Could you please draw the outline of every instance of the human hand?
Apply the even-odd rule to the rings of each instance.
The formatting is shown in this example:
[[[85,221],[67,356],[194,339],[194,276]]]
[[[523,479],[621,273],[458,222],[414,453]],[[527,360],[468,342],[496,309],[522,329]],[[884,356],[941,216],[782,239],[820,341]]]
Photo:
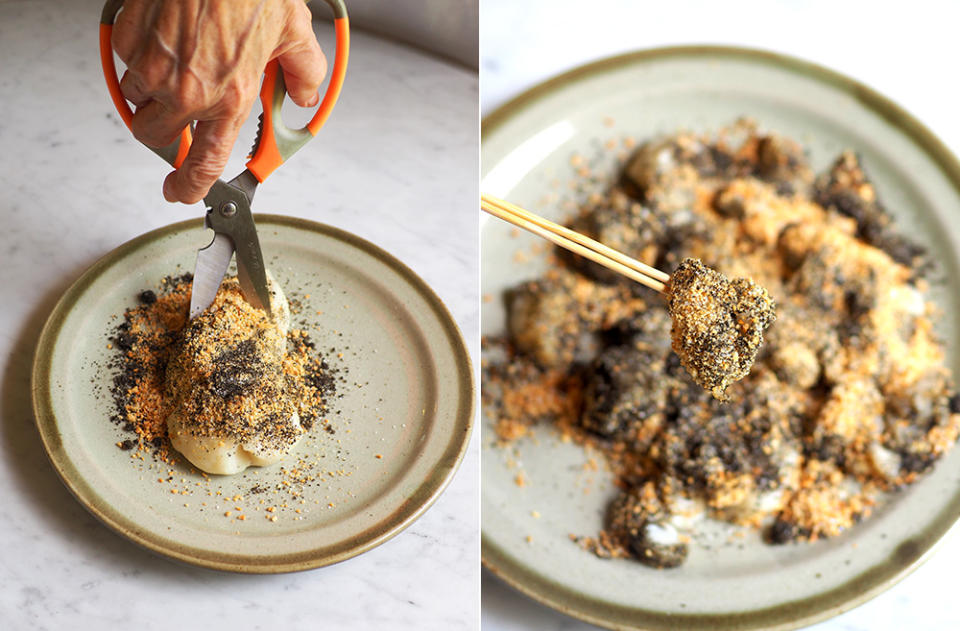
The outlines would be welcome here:
[[[170,202],[194,203],[202,199],[222,173],[241,127],[259,91],[260,78],[268,61],[276,58],[283,69],[288,95],[298,106],[313,107],[319,100],[318,90],[326,71],[326,61],[312,30],[310,12],[302,0],[126,0],[114,24],[112,46],[127,68],[120,83],[124,96],[136,106],[131,129],[137,139],[153,148],[170,144],[191,121],[197,121],[193,143],[181,167],[165,177],[163,195]]]

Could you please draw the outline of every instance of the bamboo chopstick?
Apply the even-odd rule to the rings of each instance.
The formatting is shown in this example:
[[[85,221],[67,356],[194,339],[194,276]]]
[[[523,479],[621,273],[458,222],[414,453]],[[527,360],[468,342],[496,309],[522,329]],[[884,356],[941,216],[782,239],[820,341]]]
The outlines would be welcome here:
[[[640,262],[586,236],[555,223],[503,200],[486,194],[481,194],[481,209],[506,221],[540,236],[562,247],[621,274],[657,291],[663,292],[670,275]]]

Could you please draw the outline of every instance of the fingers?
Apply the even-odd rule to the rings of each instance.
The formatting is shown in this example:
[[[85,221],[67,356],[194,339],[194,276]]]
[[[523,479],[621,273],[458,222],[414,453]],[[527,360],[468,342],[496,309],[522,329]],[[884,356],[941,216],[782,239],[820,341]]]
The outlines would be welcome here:
[[[208,121],[197,122],[193,143],[185,160],[179,169],[169,174],[163,183],[163,194],[167,201],[173,202],[194,203],[201,200],[220,176],[225,168],[232,148],[237,138],[243,119],[235,117]]]
[[[124,63],[129,64],[136,50],[143,35],[143,23],[144,7],[143,3],[137,0],[126,0],[122,9],[116,17],[111,38],[111,43],[114,50]]]
[[[327,62],[313,32],[309,16],[309,10],[305,10],[306,18],[302,14],[295,17],[292,32],[294,44],[277,58],[284,72],[287,92],[292,100],[301,107],[311,107],[317,104],[319,97],[318,91],[327,70]]]
[[[157,148],[165,146],[171,143],[192,119],[191,115],[184,111],[171,109],[158,100],[149,100],[142,107],[138,107],[134,114],[131,127],[133,135],[139,140],[148,146]]]
[[[140,81],[128,70],[123,73],[120,83],[121,91],[126,99],[139,108],[143,106],[150,101],[151,97],[143,88]]]
[[[203,198],[224,170],[244,118],[256,96],[264,60],[276,57],[284,72],[287,93],[298,106],[314,106],[319,100],[319,89],[327,70],[327,62],[313,33],[309,10],[298,0],[272,4],[263,2],[236,3],[240,16],[219,10],[229,3],[160,2],[156,0],[128,0],[116,18],[112,45],[129,70],[121,80],[121,93],[136,106],[131,126],[135,138],[156,149],[170,144],[192,120],[198,120],[194,141],[183,164],[165,179],[163,189],[166,200],[194,203]],[[255,24],[261,34],[238,49],[232,36],[239,26]],[[196,26],[194,30],[181,28],[184,24]]]

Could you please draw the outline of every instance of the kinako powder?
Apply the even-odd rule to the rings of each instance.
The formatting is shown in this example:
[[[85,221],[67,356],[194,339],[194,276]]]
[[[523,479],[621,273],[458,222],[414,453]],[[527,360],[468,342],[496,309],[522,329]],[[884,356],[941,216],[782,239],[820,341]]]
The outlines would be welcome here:
[[[536,422],[549,421],[562,435],[602,454],[618,489],[597,535],[574,534],[572,538],[599,556],[632,558],[655,568],[682,564],[698,534],[697,519],[707,517],[759,530],[766,542],[778,544],[837,536],[868,517],[883,494],[915,482],[954,446],[960,433],[960,401],[934,323],[939,310],[926,296],[929,261],[922,248],[900,234],[855,153],[844,151],[826,170],[815,174],[800,144],[744,120],[710,134],[683,132],[642,143],[612,141],[626,148],[616,170],[604,176],[588,158],[571,159],[576,175],[569,184],[578,197],[560,204],[572,213],[568,226],[673,275],[674,290],[710,298],[711,286],[723,289],[720,327],[741,326],[747,357],[757,356],[748,374],[729,384],[745,368],[726,345],[719,354],[730,359],[729,369],[707,375],[694,364],[698,384],[685,367],[694,361],[697,326],[710,321],[700,312],[684,313],[662,295],[585,260],[555,251],[544,274],[505,291],[507,329],[503,336],[483,339],[482,400],[496,438],[494,448],[525,439]],[[712,276],[708,267],[730,278],[750,278],[770,295],[746,284],[740,292]],[[526,470],[516,477],[532,488],[539,472]],[[674,330],[678,315],[694,325],[690,331]],[[776,323],[764,330],[776,300]],[[712,395],[714,388],[724,388],[724,401]],[[524,448],[548,448],[542,441]]]
[[[327,403],[336,391],[335,373],[319,353],[307,333],[293,328],[286,335],[287,351],[279,366],[265,367],[244,360],[241,336],[253,329],[266,327],[266,314],[254,308],[242,309],[238,301],[244,301],[236,284],[225,282],[208,312],[227,309],[236,321],[221,324],[236,331],[223,330],[201,340],[209,346],[216,344],[221,348],[191,348],[194,357],[205,357],[210,361],[198,362],[206,371],[202,382],[209,386],[198,389],[203,396],[192,397],[168,391],[168,364],[187,327],[192,275],[164,278],[159,294],[149,289],[139,294],[139,304],[126,310],[112,337],[112,345],[117,351],[110,364],[115,374],[111,390],[115,408],[113,419],[130,437],[116,443],[122,450],[135,450],[171,464],[177,459],[167,436],[167,419],[177,404],[184,406],[183,412],[203,418],[207,432],[232,431],[237,428],[267,429],[271,418],[298,411],[302,429],[309,431],[319,422],[328,427]],[[275,392],[258,378],[258,370],[275,369],[282,373],[283,392]]]
[[[763,340],[763,334],[775,319],[775,304],[766,290],[747,278],[729,279],[719,272],[707,267],[698,259],[688,258],[672,273],[666,291],[672,323],[671,332],[672,348],[694,380],[718,399],[726,399],[726,390],[729,385],[747,375],[756,358]]]

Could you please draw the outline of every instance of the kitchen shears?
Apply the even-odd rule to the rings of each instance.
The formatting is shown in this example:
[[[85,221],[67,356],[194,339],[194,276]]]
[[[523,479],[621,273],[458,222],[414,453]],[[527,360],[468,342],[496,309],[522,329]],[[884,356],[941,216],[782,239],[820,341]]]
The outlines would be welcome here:
[[[349,22],[343,0],[325,0],[334,13],[336,50],[328,87],[313,117],[302,129],[286,127],[281,118],[281,109],[286,93],[283,73],[275,59],[266,65],[259,98],[263,109],[256,139],[244,171],[228,182],[218,180],[203,200],[206,208],[205,226],[215,232],[213,242],[198,251],[191,296],[190,319],[204,311],[213,301],[232,258],[236,252],[238,278],[244,298],[252,305],[270,313],[270,300],[263,257],[251,210],[252,201],[258,185],[317,134],[328,118],[339,96],[345,75],[349,51]],[[129,130],[133,114],[121,91],[114,60],[111,39],[114,21],[124,0],[107,0],[102,13],[99,34],[101,62],[108,89],[116,109]],[[187,155],[192,139],[191,126],[187,126],[176,140],[164,147],[150,149],[178,169]]]

